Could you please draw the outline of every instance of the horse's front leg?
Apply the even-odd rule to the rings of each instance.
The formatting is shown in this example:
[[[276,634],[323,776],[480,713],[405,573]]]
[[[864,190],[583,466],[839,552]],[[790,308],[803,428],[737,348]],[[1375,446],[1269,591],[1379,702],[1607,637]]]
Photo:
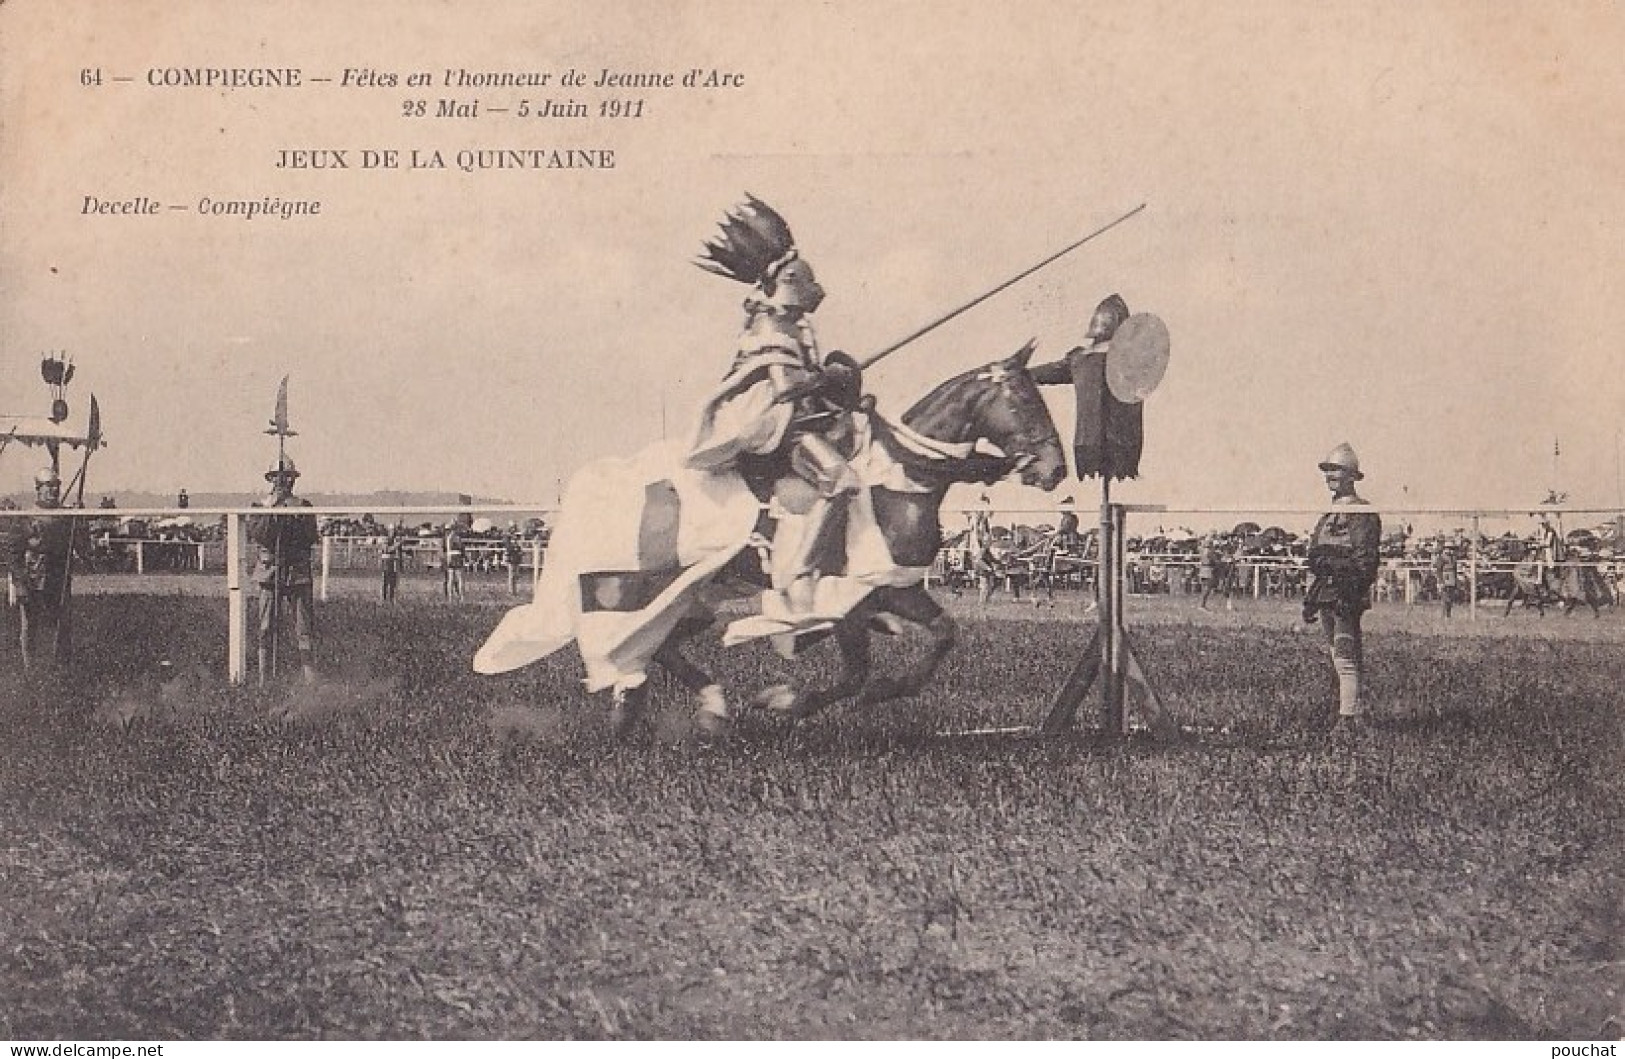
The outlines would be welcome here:
[[[785,684],[768,690],[770,700],[765,700],[771,709],[782,709],[797,721],[810,717],[836,702],[853,698],[860,692],[869,676],[871,663],[869,635],[866,623],[871,611],[866,601],[836,625],[833,635],[840,652],[841,668],[835,684],[827,687],[809,687],[793,693]]]
[[[916,695],[929,684],[941,662],[957,643],[957,624],[919,585],[904,589],[888,589],[879,591],[876,609],[903,619],[925,629],[928,639],[925,651],[912,663],[895,676],[887,675],[874,677],[863,688],[860,701],[864,703],[877,703]]]
[[[732,727],[732,717],[722,688],[709,673],[697,665],[683,653],[682,646],[700,632],[714,624],[709,616],[692,616],[683,618],[653,655],[653,660],[661,665],[671,677],[695,696],[697,701],[694,717],[696,728],[707,736],[719,736],[730,734]],[[627,707],[622,708],[621,699],[617,697],[614,724],[617,735],[625,735],[643,716],[644,698],[629,700]]]

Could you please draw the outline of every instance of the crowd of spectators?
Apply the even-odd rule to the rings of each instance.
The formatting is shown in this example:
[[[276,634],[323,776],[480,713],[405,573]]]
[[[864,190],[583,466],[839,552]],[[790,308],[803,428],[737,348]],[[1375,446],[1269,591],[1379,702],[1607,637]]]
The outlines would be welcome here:
[[[1231,528],[1198,533],[1186,528],[1130,536],[1124,541],[1125,573],[1130,594],[1192,594],[1200,592],[1203,547],[1210,549],[1214,577],[1235,595],[1299,597],[1307,588],[1307,535],[1245,521]],[[933,576],[955,592],[975,583],[987,597],[989,584],[1009,590],[1016,599],[1035,586],[1049,591],[1058,586],[1092,590],[1098,555],[1098,532],[1091,528],[1062,543],[1060,528],[1052,525],[993,525],[987,513],[975,512],[968,529],[946,536]],[[1462,585],[1467,585],[1471,540],[1465,531],[1419,535],[1406,526],[1385,535],[1379,549],[1382,566],[1376,591],[1380,597],[1424,602],[1439,598],[1444,562],[1452,562]],[[1480,537],[1477,550],[1478,598],[1504,599],[1512,589],[1512,567],[1536,555],[1541,534],[1535,527],[1526,532]],[[1616,593],[1625,578],[1625,549],[1616,525],[1570,531],[1565,537],[1565,561],[1595,564]]]

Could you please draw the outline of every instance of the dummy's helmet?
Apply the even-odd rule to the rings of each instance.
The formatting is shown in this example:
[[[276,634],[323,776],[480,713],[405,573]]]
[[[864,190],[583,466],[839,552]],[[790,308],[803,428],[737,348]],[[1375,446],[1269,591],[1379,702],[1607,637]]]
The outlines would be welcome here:
[[[284,454],[280,456],[277,465],[268,470],[265,475],[266,480],[273,482],[280,478],[285,477],[291,481],[300,476],[292,458]]]
[[[1319,469],[1323,471],[1346,471],[1354,481],[1364,478],[1359,468],[1359,461],[1355,452],[1348,443],[1344,442],[1333,449],[1319,465]]]
[[[47,466],[39,470],[34,477],[35,488],[49,484],[61,486],[60,474],[52,467]]]
[[[1100,302],[1095,309],[1090,322],[1090,337],[1104,340],[1109,339],[1130,316],[1130,312],[1125,300],[1119,295],[1114,293]]]

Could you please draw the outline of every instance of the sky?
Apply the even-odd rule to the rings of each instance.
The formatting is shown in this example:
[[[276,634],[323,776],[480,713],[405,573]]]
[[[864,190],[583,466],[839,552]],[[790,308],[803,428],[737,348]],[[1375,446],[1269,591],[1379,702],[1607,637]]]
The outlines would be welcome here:
[[[814,318],[824,348],[872,353],[1143,202],[1133,219],[873,367],[866,384],[893,416],[941,380],[1038,339],[1040,361],[1078,344],[1094,304],[1111,291],[1166,322],[1173,340],[1168,374],[1147,401],[1141,478],[1114,487],[1113,498],[1179,508],[1320,505],[1325,491],[1315,464],[1343,440],[1360,453],[1368,498],[1398,508],[1533,505],[1556,487],[1578,506],[1625,506],[1625,384],[1617,350],[1625,330],[1625,145],[1625,10],[1616,3],[1183,2],[853,3],[381,3],[10,0],[0,23],[0,413],[44,412],[39,356],[63,349],[75,360],[74,413],[96,393],[110,445],[94,459],[90,492],[254,489],[275,451],[264,430],[284,374],[304,490],[435,489],[547,504],[583,463],[691,432],[700,405],[731,359],[745,289],[691,264],[723,213],[749,190],[782,212],[830,296]],[[344,71],[549,71],[554,84],[526,90],[340,86]],[[613,149],[614,169],[459,172],[457,151]],[[305,83],[283,90],[152,87],[149,71],[296,66]],[[556,83],[572,67],[587,74],[722,71],[743,79],[730,87],[609,89]],[[199,200],[320,200],[321,215],[288,219],[203,216]],[[1092,503],[1099,485],[1068,481],[1052,496],[1002,483],[998,505],[1043,507],[1067,493]],[[446,169],[359,169],[361,151],[441,153]],[[350,169],[277,169],[288,150],[344,150]],[[519,99],[585,103],[586,120],[518,118]],[[85,198],[163,203],[159,216],[85,215]],[[38,459],[14,449],[0,456],[0,489],[24,487]],[[1070,393],[1045,389],[1063,440],[1073,431]],[[477,118],[432,117],[440,99],[481,103]],[[598,117],[607,99],[644,101],[639,117]]]

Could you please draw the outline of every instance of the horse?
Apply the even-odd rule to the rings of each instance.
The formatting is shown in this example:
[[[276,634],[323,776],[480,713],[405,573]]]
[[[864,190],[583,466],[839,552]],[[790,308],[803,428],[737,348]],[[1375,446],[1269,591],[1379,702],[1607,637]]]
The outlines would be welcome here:
[[[1547,569],[1543,578],[1534,562],[1522,562],[1513,571],[1513,585],[1503,612],[1504,617],[1510,616],[1513,605],[1520,602],[1526,607],[1533,605],[1543,617],[1547,604],[1562,605],[1565,616],[1570,615],[1582,602],[1590,607],[1594,616],[1600,618],[1600,608],[1611,603],[1611,595],[1594,566],[1568,565]]]
[[[991,483],[1013,475],[1026,485],[1053,491],[1067,471],[1063,448],[1045,403],[1026,368],[1035,347],[1029,343],[1015,354],[947,379],[910,407],[895,424],[871,409],[860,413],[868,439],[850,461],[864,480],[863,498],[893,569],[824,631],[839,645],[841,668],[833,684],[796,691],[783,684],[763,690],[756,703],[800,720],[846,698],[874,704],[915,694],[924,688],[957,640],[957,627],[922,584],[942,542],[940,507],[951,484]],[[711,551],[681,575],[662,571],[655,586],[641,590],[642,580],[626,574],[613,592],[644,602],[652,592],[669,606],[650,604],[618,639],[596,679],[583,631],[587,632],[590,572],[555,571],[566,590],[576,592],[573,626],[564,630],[555,619],[545,634],[527,634],[516,608],[475,656],[476,671],[501,672],[550,653],[574,636],[589,669],[588,690],[611,689],[615,733],[624,734],[645,712],[649,663],[657,663],[696,698],[700,726],[717,734],[732,725],[729,711],[717,682],[682,652],[683,644],[716,624],[718,604],[766,583],[743,540],[730,549]],[[924,629],[928,642],[922,654],[899,672],[875,676],[870,666],[870,634],[875,628],[896,634],[909,625]],[[571,498],[566,496],[556,533],[562,538],[572,517]],[[725,489],[724,475],[712,474],[702,484],[714,492]],[[535,649],[508,650],[512,641],[534,635]],[[723,506],[738,507],[736,492],[723,496]],[[755,520],[762,505],[752,502],[747,513]],[[515,627],[504,644],[503,631],[511,621]]]

